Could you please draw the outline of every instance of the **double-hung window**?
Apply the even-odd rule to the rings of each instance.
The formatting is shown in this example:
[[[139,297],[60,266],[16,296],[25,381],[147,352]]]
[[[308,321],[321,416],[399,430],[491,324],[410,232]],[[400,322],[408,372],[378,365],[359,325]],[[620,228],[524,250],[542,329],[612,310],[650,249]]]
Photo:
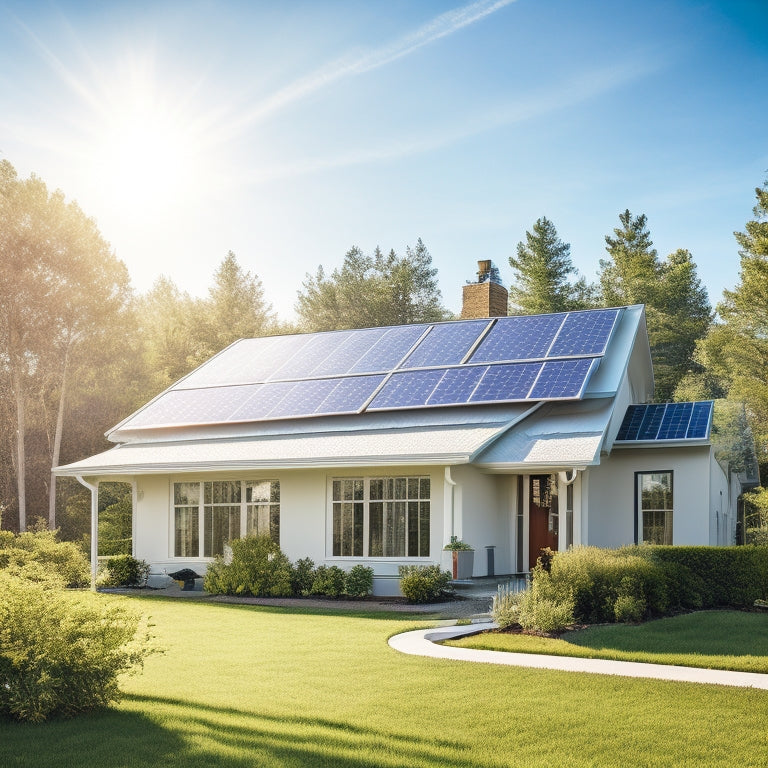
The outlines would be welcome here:
[[[332,543],[330,548],[333,556],[380,557],[428,557],[430,549],[430,478],[421,476],[399,476],[393,477],[342,478],[332,479],[331,504]]]
[[[222,480],[213,481],[175,482],[173,488],[174,557],[212,557],[223,553],[225,544],[248,534],[268,534],[279,544],[280,498],[280,485],[278,480]]]
[[[640,541],[646,543],[671,545],[673,541],[673,473],[669,471],[637,473],[637,493],[638,525],[641,536]]]

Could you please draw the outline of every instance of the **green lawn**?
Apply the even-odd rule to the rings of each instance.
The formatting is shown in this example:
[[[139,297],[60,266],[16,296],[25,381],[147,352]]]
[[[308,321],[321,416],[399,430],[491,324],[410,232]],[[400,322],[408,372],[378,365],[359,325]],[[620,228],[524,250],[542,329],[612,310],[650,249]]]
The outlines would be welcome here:
[[[768,692],[689,684],[503,667],[401,655],[386,646],[387,636],[424,623],[419,617],[309,612],[176,600],[103,596],[105,600],[129,599],[153,616],[159,641],[168,652],[149,658],[143,673],[125,681],[126,698],[112,709],[76,719],[40,725],[0,724],[0,766],[126,768],[242,768],[282,766],[481,768],[488,766],[691,766],[765,766],[768,755]]]
[[[492,632],[448,642],[449,645],[490,650],[596,658],[768,673],[768,614],[731,611],[707,611],[667,618],[638,625],[617,624],[596,626],[574,632],[566,632],[560,639]]]

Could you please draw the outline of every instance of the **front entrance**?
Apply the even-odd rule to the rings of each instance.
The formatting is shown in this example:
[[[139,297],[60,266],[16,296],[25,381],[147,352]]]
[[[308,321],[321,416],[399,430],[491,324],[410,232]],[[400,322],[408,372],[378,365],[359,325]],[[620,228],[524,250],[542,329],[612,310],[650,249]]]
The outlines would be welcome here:
[[[543,549],[548,548],[558,551],[559,517],[557,475],[531,475],[529,479],[529,566],[532,571]]]

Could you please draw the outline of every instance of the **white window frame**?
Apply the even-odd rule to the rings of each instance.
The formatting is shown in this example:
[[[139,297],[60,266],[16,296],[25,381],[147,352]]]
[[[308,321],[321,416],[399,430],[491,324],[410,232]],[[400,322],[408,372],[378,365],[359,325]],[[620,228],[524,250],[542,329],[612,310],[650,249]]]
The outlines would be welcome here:
[[[212,561],[213,557],[204,555],[205,547],[205,506],[235,506],[235,504],[205,504],[205,483],[229,482],[240,483],[240,529],[239,538],[247,536],[247,511],[249,506],[264,505],[270,507],[268,516],[271,521],[272,509],[276,506],[279,520],[280,514],[280,481],[276,478],[219,478],[211,479],[185,478],[172,478],[170,484],[170,547],[169,556],[176,560],[197,560]],[[194,484],[198,486],[197,518],[198,522],[198,541],[197,554],[183,555],[176,555],[176,512],[175,493],[176,485],[181,483]],[[247,502],[247,495],[246,490],[249,483],[270,483],[270,501],[264,502]],[[271,501],[272,484],[276,485],[278,498],[276,502]],[[278,523],[278,538],[280,534],[280,527]],[[178,505],[182,506],[195,506],[193,505]]]
[[[658,543],[656,542],[646,542],[644,535],[644,518],[645,512],[658,513],[664,513],[664,537],[666,540],[668,532],[669,541],[661,542],[666,545],[672,545],[674,541],[674,510],[675,506],[674,491],[674,470],[668,470],[635,471],[635,495],[637,538],[637,543]],[[669,475],[669,490],[671,505],[668,509],[644,509],[642,499],[642,478],[655,475]]]
[[[406,474],[402,473],[392,474],[377,473],[370,475],[353,475],[329,477],[327,485],[326,524],[326,559],[349,561],[361,560],[387,562],[407,561],[412,562],[431,562],[433,514],[433,491],[435,483],[431,475],[427,474]],[[369,555],[370,535],[370,482],[376,480],[386,480],[404,478],[408,480],[430,480],[430,494],[428,499],[418,499],[419,504],[426,500],[429,504],[429,555],[379,555],[373,556]],[[333,555],[333,517],[334,507],[333,491],[334,481],[353,481],[363,481],[363,498],[361,502],[363,506],[363,555]],[[407,515],[406,511],[405,547],[407,552],[408,542]],[[415,500],[405,498],[404,503]]]

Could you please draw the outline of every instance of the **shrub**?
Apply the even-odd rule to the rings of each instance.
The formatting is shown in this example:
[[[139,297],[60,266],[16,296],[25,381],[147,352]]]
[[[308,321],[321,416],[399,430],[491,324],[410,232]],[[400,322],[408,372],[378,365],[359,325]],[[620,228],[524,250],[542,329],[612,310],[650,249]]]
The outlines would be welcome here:
[[[646,602],[643,598],[627,594],[618,595],[614,604],[614,614],[616,622],[633,623],[640,623],[644,618],[647,611],[647,606]]]
[[[374,572],[372,568],[357,564],[346,574],[346,585],[345,590],[346,594],[355,597],[364,597],[370,594],[373,590],[373,582]]]
[[[549,634],[559,632],[574,623],[574,610],[575,602],[571,593],[556,585],[549,572],[541,565],[537,565],[534,572],[530,588],[522,593],[519,599],[518,621],[523,629]],[[552,559],[553,564],[556,558]]]
[[[345,593],[346,577],[346,572],[341,568],[337,566],[319,566],[315,572],[315,577],[311,588],[310,593],[314,595],[323,595],[331,597],[338,597]]]
[[[130,555],[122,554],[110,558],[106,563],[107,575],[104,581],[104,585],[133,587],[144,586],[148,577],[150,568],[149,564],[142,560],[135,559]]]
[[[315,565],[313,560],[309,558],[304,558],[297,561],[292,567],[292,574],[291,579],[292,591],[295,596],[306,596],[310,594],[315,577]]]
[[[511,590],[510,585],[500,585],[497,588],[497,592],[493,599],[491,614],[493,619],[498,625],[502,629],[519,624],[519,618],[520,602],[523,592]]]
[[[230,563],[225,563],[223,556],[217,556],[208,567],[204,580],[204,589],[212,594],[245,595],[260,597],[287,597],[293,595],[292,584],[293,569],[288,559],[268,534],[252,535],[231,542],[232,558]]]
[[[401,592],[410,603],[425,603],[434,601],[450,594],[449,585],[452,575],[447,571],[441,570],[438,564],[426,566],[407,565],[399,566],[400,586]]]
[[[80,712],[103,706],[119,697],[118,674],[137,668],[151,650],[146,622],[122,605],[106,604],[92,593],[74,593],[22,579],[0,571],[0,715],[20,720],[39,722],[53,716],[72,716]]]
[[[16,571],[23,570],[33,562],[40,566],[31,570],[38,572],[45,571],[62,578],[66,586],[78,587],[87,585],[90,581],[90,565],[83,551],[72,542],[59,542],[55,531],[37,530],[16,535],[7,531],[0,531],[0,569],[10,568]]]

